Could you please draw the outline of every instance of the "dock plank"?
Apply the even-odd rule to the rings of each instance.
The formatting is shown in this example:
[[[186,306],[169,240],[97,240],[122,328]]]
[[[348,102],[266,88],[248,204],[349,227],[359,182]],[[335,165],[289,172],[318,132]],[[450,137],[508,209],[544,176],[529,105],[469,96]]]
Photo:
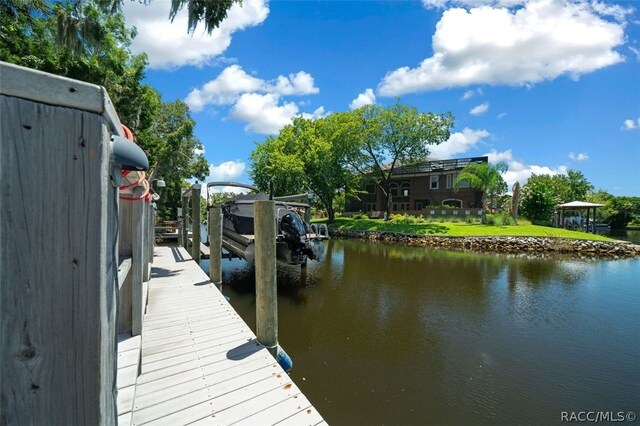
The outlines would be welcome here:
[[[137,379],[130,421],[132,425],[229,424],[236,422],[247,424],[271,424],[296,421],[306,424],[322,423],[322,418],[278,364],[265,347],[257,342],[255,335],[234,310],[217,288],[183,248],[157,246],[150,280],[147,310],[143,320],[141,374]],[[133,356],[125,352],[120,356],[124,364],[130,364]],[[121,397],[128,400],[129,392]]]

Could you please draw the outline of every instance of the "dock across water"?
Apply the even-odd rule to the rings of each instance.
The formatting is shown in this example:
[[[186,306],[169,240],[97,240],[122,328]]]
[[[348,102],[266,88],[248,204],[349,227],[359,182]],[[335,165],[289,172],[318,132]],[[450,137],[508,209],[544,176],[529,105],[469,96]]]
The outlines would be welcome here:
[[[133,397],[119,400],[119,425],[165,424],[169,425],[192,424],[230,425],[235,424],[282,424],[309,425],[326,424],[321,416],[275,360],[266,347],[257,342],[255,335],[238,315],[218,289],[182,247],[155,247],[153,266],[149,283],[147,310],[143,322],[141,375],[137,377],[133,391]]]

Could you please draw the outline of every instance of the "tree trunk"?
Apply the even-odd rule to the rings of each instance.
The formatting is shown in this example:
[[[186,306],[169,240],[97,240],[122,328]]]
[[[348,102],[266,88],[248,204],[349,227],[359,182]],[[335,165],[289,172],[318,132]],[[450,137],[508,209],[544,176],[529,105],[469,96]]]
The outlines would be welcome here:
[[[486,195],[483,191],[481,202],[482,209],[483,212],[481,222],[482,220],[482,224],[486,224],[487,221],[486,218],[487,202]]]
[[[386,215],[386,220],[390,220],[390,217],[392,209],[392,196],[389,192],[387,195]]]
[[[335,219],[335,211],[333,207],[332,203],[327,206],[328,222],[329,223],[333,223]]]

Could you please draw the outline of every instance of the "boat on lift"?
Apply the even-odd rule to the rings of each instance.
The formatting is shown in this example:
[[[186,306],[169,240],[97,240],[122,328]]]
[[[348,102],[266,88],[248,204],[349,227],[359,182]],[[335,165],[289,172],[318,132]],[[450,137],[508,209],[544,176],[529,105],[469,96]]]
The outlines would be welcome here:
[[[319,227],[306,223],[302,218],[305,212],[311,208],[309,204],[289,201],[290,197],[274,197],[276,213],[276,257],[279,262],[290,265],[306,265],[307,260],[320,261],[324,254],[324,245],[322,240],[328,238],[328,231],[324,223]],[[207,189],[213,186],[234,186],[249,189],[250,193],[237,195],[218,204],[221,208],[223,216],[223,233],[222,244],[226,250],[252,263],[255,261],[254,226],[254,205],[255,201],[269,200],[270,196],[249,185],[232,182],[212,182],[207,184]],[[298,195],[307,197],[305,193]]]

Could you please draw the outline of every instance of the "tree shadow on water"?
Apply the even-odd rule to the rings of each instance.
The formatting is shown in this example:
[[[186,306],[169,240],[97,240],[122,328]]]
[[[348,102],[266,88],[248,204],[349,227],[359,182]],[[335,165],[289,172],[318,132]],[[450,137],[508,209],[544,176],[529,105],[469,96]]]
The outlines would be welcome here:
[[[316,275],[308,272],[306,268],[302,268],[299,266],[290,266],[278,265],[277,276],[277,284],[278,294],[291,300],[296,304],[306,303],[307,297],[305,289],[311,287],[319,286],[319,280]],[[223,278],[224,284],[232,286],[235,291],[242,294],[255,294],[256,284],[254,267],[248,265],[245,268],[237,269],[225,274]]]

